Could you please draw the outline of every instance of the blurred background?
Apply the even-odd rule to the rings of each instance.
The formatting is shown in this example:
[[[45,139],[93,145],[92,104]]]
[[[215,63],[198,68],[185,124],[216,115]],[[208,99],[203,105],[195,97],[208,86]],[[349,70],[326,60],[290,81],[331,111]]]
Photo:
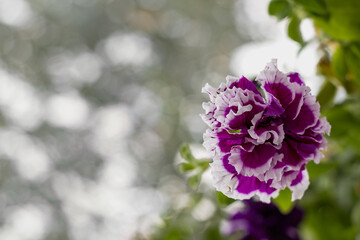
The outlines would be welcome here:
[[[162,221],[160,217],[167,208],[182,208],[188,199],[186,181],[176,170],[175,161],[180,143],[189,142],[201,154],[202,134],[206,127],[198,115],[203,112],[201,103],[207,99],[200,92],[206,82],[218,86],[229,75],[253,77],[273,58],[277,58],[282,71],[299,71],[316,94],[323,80],[315,75],[315,66],[318,61],[316,53],[317,42],[311,44],[298,56],[299,45],[286,37],[285,26],[267,15],[268,0],[195,0],[31,0],[0,0],[0,239],[11,240],[107,240],[132,239],[137,235],[145,236]],[[208,219],[214,211],[212,203],[206,200],[192,215],[200,221]],[[301,27],[305,41],[313,38],[315,34],[310,20],[303,20]],[[342,95],[340,90],[336,98],[341,99]]]

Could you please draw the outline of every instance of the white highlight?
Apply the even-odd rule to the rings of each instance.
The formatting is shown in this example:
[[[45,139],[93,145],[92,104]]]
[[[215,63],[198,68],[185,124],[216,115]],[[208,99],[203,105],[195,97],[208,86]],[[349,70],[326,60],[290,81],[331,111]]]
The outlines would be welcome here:
[[[112,64],[116,65],[133,66],[146,66],[150,65],[153,60],[154,54],[152,48],[152,44],[150,40],[146,35],[138,33],[126,33],[116,32],[109,37],[109,38],[105,40],[105,52],[107,56],[110,60]]]
[[[314,26],[312,20],[308,19],[304,19],[301,21],[300,28],[302,35],[304,41],[308,41],[314,38],[316,34]]]
[[[93,119],[92,126],[92,133],[89,139],[89,143],[96,152],[105,157],[110,157],[121,152],[125,150],[123,148],[126,137],[132,133],[134,128],[134,124],[131,115],[131,113],[127,106],[123,105],[109,105],[105,106],[97,111],[92,118]]]
[[[212,217],[216,209],[213,203],[209,200],[205,198],[203,198],[195,207],[192,212],[192,215],[196,220],[201,221],[205,221]]]
[[[283,72],[299,72],[306,85],[310,87],[313,95],[317,94],[323,81],[320,77],[316,76],[316,65],[319,58],[316,53],[317,43],[309,44],[298,56],[299,44],[285,38],[281,40],[274,40],[257,43],[249,43],[234,49],[230,63],[230,68],[232,72],[239,76],[244,75],[249,78],[252,77],[256,77],[261,70],[266,66],[269,60],[269,55],[273,58],[277,58],[279,62],[278,65]]]
[[[20,206],[15,208],[7,215],[5,224],[3,226],[0,230],[0,239],[13,240],[35,240],[42,239],[46,235],[49,224],[50,217],[48,212],[44,209],[40,207],[34,205],[30,205]]]
[[[100,59],[96,54],[89,52],[81,52],[77,54],[63,53],[50,58],[48,65],[48,71],[52,77],[53,82],[56,84],[89,84],[93,83],[97,81],[101,75],[102,71],[102,63]]]
[[[85,124],[87,120],[89,112],[89,107],[86,101],[76,93],[65,93],[61,94],[54,95],[48,100],[47,109],[47,120],[53,125],[59,127],[74,129],[82,128],[86,127]]]
[[[5,70],[0,68],[0,108],[7,118],[15,124],[19,126],[28,130],[35,129],[42,123],[43,113],[41,100],[38,93],[36,91],[31,85],[22,79],[20,77],[10,73]]]
[[[18,27],[18,26],[22,26],[26,24],[31,20],[33,16],[33,12],[32,12],[30,7],[26,1],[22,0],[1,0],[0,3],[0,22],[1,22],[8,25]]]
[[[21,177],[27,180],[34,181],[40,181],[47,177],[49,172],[51,168],[51,162],[47,154],[43,148],[39,145],[34,142],[31,138],[24,133],[20,131],[10,130],[0,130],[0,142],[3,144],[0,144],[0,155],[11,159]]]
[[[95,117],[95,128],[94,130],[96,135],[101,138],[108,139],[114,139],[121,138],[125,137],[131,133],[133,129],[133,123],[131,118],[129,117],[130,113],[126,106],[118,105],[111,105],[100,109],[97,113]]]

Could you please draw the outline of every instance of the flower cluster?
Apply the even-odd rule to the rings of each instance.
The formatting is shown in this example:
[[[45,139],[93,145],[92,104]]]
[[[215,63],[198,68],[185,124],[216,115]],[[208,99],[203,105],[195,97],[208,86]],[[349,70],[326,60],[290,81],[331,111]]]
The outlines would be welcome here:
[[[255,202],[250,200],[243,200],[244,206],[235,213],[231,215],[224,228],[224,234],[234,236],[238,233],[242,233],[242,240],[262,239],[277,240],[299,240],[298,226],[303,218],[303,213],[299,208],[295,207],[287,214],[282,214],[274,204],[267,204],[259,202]]]
[[[285,74],[277,69],[276,60],[272,60],[255,80],[261,85],[263,96],[253,82],[243,77],[239,78],[227,77],[226,83],[222,83],[218,88],[214,88],[207,84],[202,90],[209,95],[210,101],[202,104],[205,112],[202,116],[203,120],[211,127],[204,133],[204,148],[214,153],[214,161],[210,164],[216,190],[223,192],[226,196],[236,199],[248,199],[256,195],[264,202],[270,202],[270,197],[277,197],[280,189],[291,188],[293,201],[302,197],[309,184],[308,174],[305,165],[313,159],[317,164],[323,156],[321,150],[325,149],[327,142],[323,134],[330,134],[330,126],[325,117],[320,119],[320,107],[315,97],[310,94],[310,90],[301,79],[298,73]]]

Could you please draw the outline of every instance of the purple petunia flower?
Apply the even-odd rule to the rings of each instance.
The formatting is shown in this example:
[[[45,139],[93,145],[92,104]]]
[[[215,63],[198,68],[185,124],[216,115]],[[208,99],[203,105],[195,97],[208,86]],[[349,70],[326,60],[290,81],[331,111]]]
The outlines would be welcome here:
[[[226,235],[235,235],[239,232],[243,232],[242,240],[258,240],[262,239],[273,240],[299,240],[298,230],[297,228],[303,218],[303,213],[299,208],[295,207],[286,215],[282,214],[274,204],[267,204],[259,202],[255,202],[250,200],[245,200],[242,208],[230,217],[223,229]]]
[[[270,202],[270,197],[277,197],[280,189],[291,188],[293,201],[302,197],[309,184],[308,174],[305,165],[313,159],[317,164],[323,156],[321,150],[325,149],[327,142],[323,134],[330,135],[330,125],[325,118],[320,118],[320,107],[315,97],[310,94],[310,90],[301,79],[298,73],[285,74],[278,70],[275,59],[266,66],[256,79],[261,85],[264,96],[258,91],[254,83],[243,77],[239,78],[227,77],[227,82],[222,84],[217,89],[206,84],[202,91],[210,95],[210,101],[202,104],[205,112],[202,116],[203,120],[211,127],[204,134],[204,148],[214,153],[214,160],[211,164],[211,169],[216,189],[229,197],[236,199],[248,199],[256,195],[264,202]]]

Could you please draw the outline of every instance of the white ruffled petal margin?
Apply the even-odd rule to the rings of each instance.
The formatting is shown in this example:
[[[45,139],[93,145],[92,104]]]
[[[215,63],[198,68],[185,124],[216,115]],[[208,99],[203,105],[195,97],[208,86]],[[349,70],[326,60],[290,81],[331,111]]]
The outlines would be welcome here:
[[[310,183],[309,181],[309,177],[308,173],[306,169],[305,168],[302,172],[302,177],[303,175],[302,181],[301,181],[297,184],[293,186],[289,186],[290,189],[292,193],[292,197],[291,201],[294,201],[302,198],[306,189],[307,189]]]
[[[215,149],[218,152],[220,152],[220,150],[218,146],[218,140],[215,134],[209,129],[207,129],[203,135],[203,139],[204,139],[203,145],[206,150],[214,155],[215,155]]]
[[[216,156],[213,161],[210,165],[211,169],[211,173],[213,177],[213,184],[216,190],[221,192],[228,197],[233,199],[242,200],[249,199],[255,196],[259,197],[260,201],[270,204],[271,198],[276,198],[279,194],[279,190],[275,190],[273,193],[269,194],[265,192],[261,192],[258,190],[253,191],[247,194],[239,193],[236,189],[239,183],[238,178],[232,174],[227,171],[224,167],[223,162]]]
[[[272,59],[271,62],[268,63],[264,70],[260,72],[260,74],[256,77],[255,81],[262,82],[260,83],[270,82],[274,83],[275,82],[282,82],[287,83],[289,82],[288,79],[287,75],[280,71],[277,67],[277,59]]]

